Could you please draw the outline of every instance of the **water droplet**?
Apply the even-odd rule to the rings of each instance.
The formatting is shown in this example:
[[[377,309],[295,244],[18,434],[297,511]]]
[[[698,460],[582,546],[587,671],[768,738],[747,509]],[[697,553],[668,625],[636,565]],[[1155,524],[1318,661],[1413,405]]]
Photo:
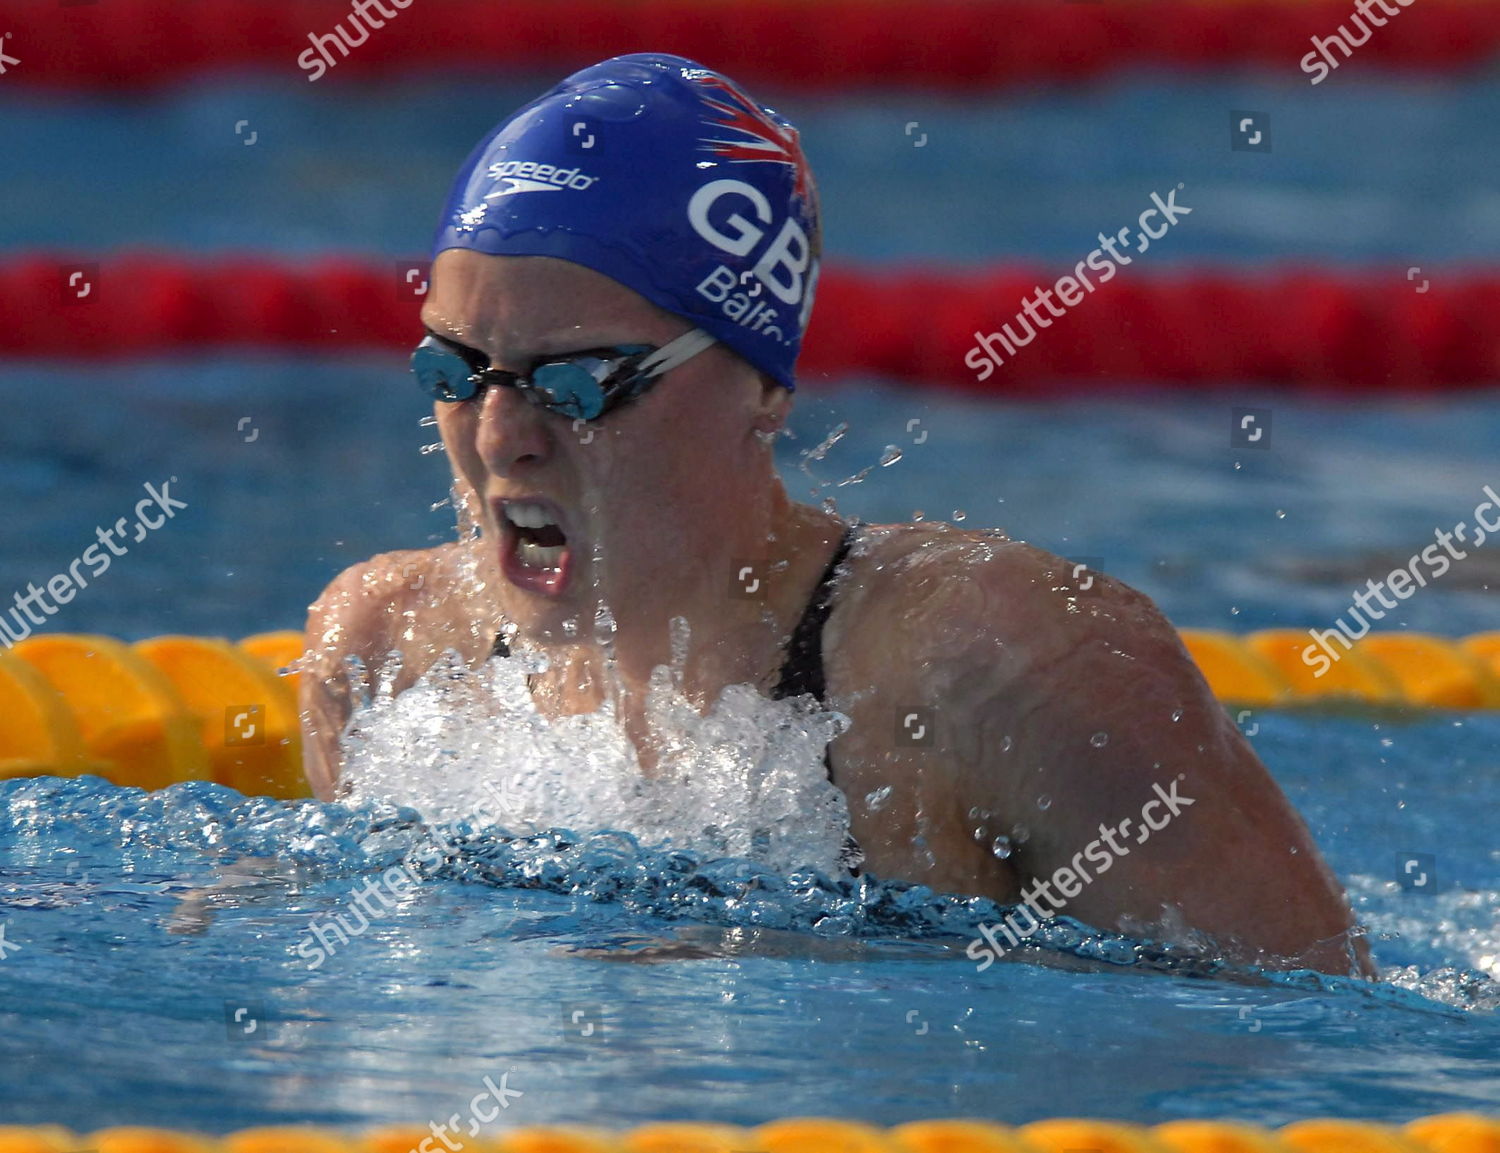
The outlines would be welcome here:
[[[1002,738],[999,749],[1000,753],[1008,753],[1013,746],[1013,740],[1011,736],[1007,735]]]
[[[881,810],[889,801],[893,791],[893,787],[888,785],[868,793],[864,799],[868,810],[873,812]]]
[[[1281,509],[1277,509],[1275,514],[1278,519],[1285,519],[1286,515],[1286,511]]]
[[[1002,835],[996,838],[991,847],[991,851],[994,856],[1000,859],[1005,859],[1010,857],[1015,849],[1012,842],[1009,838]]]
[[[1051,807],[1052,799],[1049,794],[1042,794],[1037,799],[1036,803],[1039,810],[1045,811]]]
[[[1100,731],[1093,734],[1090,738],[1090,744],[1096,748],[1102,748],[1106,746],[1109,738],[1107,732]]]
[[[952,520],[955,522],[963,522],[966,518],[966,513],[960,509],[955,509],[952,513]]]
[[[1010,834],[1011,841],[1016,844],[1021,844],[1026,842],[1029,838],[1029,828],[1023,823],[1016,823],[1012,828]]]
[[[901,459],[903,454],[901,449],[894,445],[887,445],[885,450],[878,463],[883,467],[888,467]]]
[[[925,514],[923,510],[913,510],[912,519],[915,522],[919,522],[925,519]]]
[[[576,637],[578,633],[578,621],[576,617],[569,617],[563,621],[561,626],[564,635],[570,638]]]
[[[1183,715],[1183,709],[1174,709],[1171,714],[1171,721],[1175,723],[1179,721]]]
[[[975,827],[972,832],[973,839],[977,842],[982,842],[986,839],[988,831],[985,826],[981,825]]]

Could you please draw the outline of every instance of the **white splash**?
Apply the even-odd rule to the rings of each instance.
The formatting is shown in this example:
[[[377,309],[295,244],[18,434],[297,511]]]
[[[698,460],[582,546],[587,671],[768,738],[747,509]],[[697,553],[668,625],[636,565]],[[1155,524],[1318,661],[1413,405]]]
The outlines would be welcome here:
[[[353,718],[344,740],[344,771],[349,799],[409,805],[431,822],[471,821],[520,836],[559,827],[581,833],[609,830],[631,833],[646,847],[670,847],[706,858],[745,857],[783,873],[810,866],[836,877],[838,855],[849,829],[846,798],[828,779],[822,757],[829,741],[849,727],[849,718],[804,701],[770,701],[748,685],[731,685],[703,716],[678,689],[665,665],[654,671],[646,704],[649,731],[660,753],[655,777],[646,778],[612,707],[551,722],[537,710],[526,685],[526,674],[544,667],[544,660],[520,651],[471,671],[452,652],[398,696],[385,683]]]

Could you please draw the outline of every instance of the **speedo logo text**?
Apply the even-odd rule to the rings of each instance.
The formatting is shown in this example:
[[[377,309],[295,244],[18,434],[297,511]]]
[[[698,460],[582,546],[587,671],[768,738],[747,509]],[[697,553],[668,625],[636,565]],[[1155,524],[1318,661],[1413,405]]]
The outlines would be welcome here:
[[[486,173],[492,180],[503,180],[506,186],[484,196],[486,200],[525,192],[574,190],[583,192],[599,181],[598,177],[585,174],[577,167],[564,168],[532,161],[507,161],[490,165]]]

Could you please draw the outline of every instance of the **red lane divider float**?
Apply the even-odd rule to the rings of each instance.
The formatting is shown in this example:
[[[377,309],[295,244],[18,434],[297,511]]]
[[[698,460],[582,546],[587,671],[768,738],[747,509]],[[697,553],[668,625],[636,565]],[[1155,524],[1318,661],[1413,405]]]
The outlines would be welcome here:
[[[785,84],[801,90],[877,82],[957,89],[1096,76],[1121,67],[1267,67],[1301,80],[1298,65],[1314,36],[1326,38],[1351,18],[1353,0],[1202,2],[1194,0],[1118,0],[1074,5],[1053,0],[551,0],[429,0],[385,9],[395,17],[352,25],[350,0],[268,3],[264,0],[76,0],[72,4],[0,0],[0,29],[9,32],[7,85],[34,83],[77,87],[155,84],[211,70],[246,67],[270,70],[302,84],[313,74],[297,64],[315,36],[329,36],[341,22],[355,46],[346,58],[333,47],[325,82],[436,70],[495,76],[499,70],[554,74],[629,50],[669,51],[694,57],[743,79]],[[1424,0],[1399,9],[1359,50],[1360,67],[1461,68],[1481,64],[1500,49],[1500,5],[1477,0]]]
[[[1085,388],[1116,382],[1198,387],[1245,382],[1355,390],[1437,390],[1500,383],[1500,272],[1452,273],[1415,287],[1399,270],[1338,274],[1326,270],[1202,271],[1121,277],[1087,297],[981,380],[966,360],[979,335],[999,331],[1038,285],[1052,285],[1059,270],[1016,266],[982,273],[915,267],[870,269],[836,265],[823,274],[800,368],[804,381],[858,372],[995,394],[1053,392],[1061,382]],[[60,255],[31,254],[0,263],[0,355],[16,357],[122,357],[241,348],[269,348],[295,353],[361,348],[403,350],[415,341],[425,270],[414,266],[336,259],[303,266],[230,256],[198,261],[142,254],[80,264]]]

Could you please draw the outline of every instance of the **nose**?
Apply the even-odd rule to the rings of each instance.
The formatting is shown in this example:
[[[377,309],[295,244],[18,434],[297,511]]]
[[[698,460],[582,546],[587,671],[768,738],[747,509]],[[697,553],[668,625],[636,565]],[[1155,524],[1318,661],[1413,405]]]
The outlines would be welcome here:
[[[555,446],[553,432],[547,425],[548,414],[544,409],[527,401],[518,389],[501,385],[491,385],[482,399],[475,447],[488,470],[497,475],[509,476],[519,467],[540,464],[549,458]]]

